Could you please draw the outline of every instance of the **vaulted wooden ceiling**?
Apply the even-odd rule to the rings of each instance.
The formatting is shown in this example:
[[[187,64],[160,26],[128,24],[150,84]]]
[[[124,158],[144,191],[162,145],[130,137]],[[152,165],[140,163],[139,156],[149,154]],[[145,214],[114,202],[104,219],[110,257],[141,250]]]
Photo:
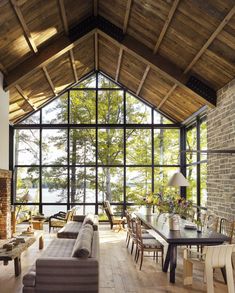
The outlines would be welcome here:
[[[109,1],[102,0],[0,0],[0,69],[4,75],[4,85],[6,90],[10,90],[10,121],[14,123],[29,113],[34,111],[68,87],[93,70],[101,70],[137,95],[146,100],[175,121],[182,122],[205,105],[214,106],[216,101],[215,92],[235,77],[235,5],[234,0],[116,0]]]

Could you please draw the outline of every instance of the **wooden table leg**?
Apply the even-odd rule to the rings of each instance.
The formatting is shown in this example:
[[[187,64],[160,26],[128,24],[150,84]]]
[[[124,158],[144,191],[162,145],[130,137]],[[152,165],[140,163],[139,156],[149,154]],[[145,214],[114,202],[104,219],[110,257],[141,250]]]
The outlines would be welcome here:
[[[39,248],[40,250],[44,248],[44,235],[41,235],[39,238]]]
[[[176,266],[177,260],[176,262],[177,254],[177,246],[173,245],[169,245],[171,246],[170,261],[170,281],[171,283],[175,283],[175,272]]]
[[[15,276],[19,276],[19,275],[21,272],[21,257],[19,256],[18,258],[17,256],[14,260],[15,275]]]
[[[165,256],[165,261],[163,267],[163,272],[167,272],[168,270],[169,265],[170,261],[171,247],[171,245],[169,245],[167,251],[166,258]]]

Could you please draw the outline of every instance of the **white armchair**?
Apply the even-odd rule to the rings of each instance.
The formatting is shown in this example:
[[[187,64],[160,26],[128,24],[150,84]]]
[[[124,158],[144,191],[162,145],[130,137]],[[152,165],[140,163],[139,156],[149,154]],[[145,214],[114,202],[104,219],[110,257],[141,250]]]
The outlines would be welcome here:
[[[195,252],[188,248],[184,250],[183,271],[183,279],[184,285],[192,285],[192,277],[193,263],[199,261],[204,264],[205,268],[205,275],[204,275],[207,285],[207,293],[214,293],[213,278],[213,268],[220,268],[226,271],[226,276],[228,291],[228,293],[234,293],[234,282],[233,277],[232,258],[232,254],[235,250],[235,245],[219,245],[217,246],[205,246],[203,249],[203,253]]]

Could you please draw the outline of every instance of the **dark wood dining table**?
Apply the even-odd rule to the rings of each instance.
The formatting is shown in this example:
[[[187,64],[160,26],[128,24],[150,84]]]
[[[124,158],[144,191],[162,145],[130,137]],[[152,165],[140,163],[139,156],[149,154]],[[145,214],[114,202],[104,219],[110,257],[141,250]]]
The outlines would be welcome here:
[[[180,230],[176,231],[170,230],[168,225],[168,221],[164,221],[162,216],[160,217],[156,214],[148,215],[137,213],[136,212],[136,216],[148,227],[156,232],[168,243],[168,247],[163,267],[163,271],[167,272],[170,265],[170,282],[175,284],[175,272],[177,264],[177,246],[194,245],[219,245],[226,241],[230,241],[228,237],[222,234],[208,230],[204,231],[200,233],[196,230],[188,229],[184,228],[185,223],[189,222],[181,218],[180,223]]]

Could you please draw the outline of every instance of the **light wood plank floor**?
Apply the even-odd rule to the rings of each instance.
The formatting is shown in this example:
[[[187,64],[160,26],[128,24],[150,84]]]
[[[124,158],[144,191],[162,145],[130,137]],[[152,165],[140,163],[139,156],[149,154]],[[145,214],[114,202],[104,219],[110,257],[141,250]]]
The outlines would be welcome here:
[[[145,258],[143,264],[142,270],[139,272],[139,266],[135,264],[133,257],[130,252],[126,247],[125,240],[126,235],[124,231],[118,233],[111,231],[108,225],[100,224],[100,241],[101,245],[100,260],[100,293],[156,293],[187,293],[206,292],[206,286],[203,282],[203,273],[201,267],[196,267],[194,271],[194,282],[192,286],[182,286],[182,251],[179,251],[179,260],[177,268],[176,284],[169,284],[169,274],[162,273],[160,264],[156,263],[150,258]],[[8,266],[4,266],[0,261],[0,293],[8,293],[21,292],[22,288],[22,277],[28,270],[35,260],[42,253],[38,249],[38,243],[36,243],[22,254],[22,274],[18,277],[14,277],[14,269],[13,262],[9,262]],[[220,293],[227,292],[227,288],[224,284],[222,279],[221,272],[217,270],[214,277],[215,293]],[[48,234],[48,228],[45,224],[45,248],[56,235],[52,233]]]

